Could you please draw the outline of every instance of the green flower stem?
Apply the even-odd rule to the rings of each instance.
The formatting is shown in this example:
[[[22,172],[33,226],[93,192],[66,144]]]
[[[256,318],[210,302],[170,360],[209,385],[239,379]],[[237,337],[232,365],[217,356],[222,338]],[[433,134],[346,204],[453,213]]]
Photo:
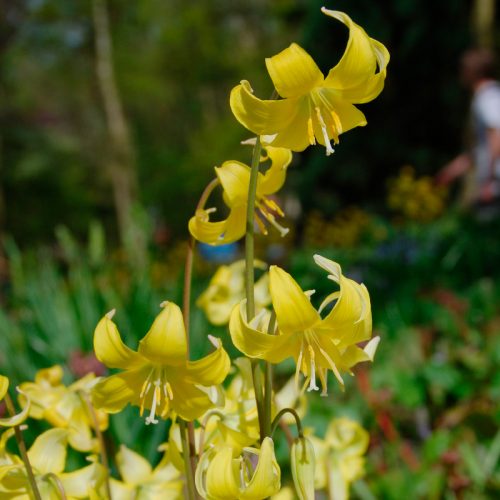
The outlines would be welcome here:
[[[187,426],[185,421],[179,418],[179,422],[180,430],[182,447],[185,469],[185,473],[187,489],[188,499],[191,500],[196,500],[198,497],[196,493],[195,483],[194,478],[194,472],[192,466],[191,456],[190,449],[190,445],[188,437]]]
[[[303,431],[302,424],[300,418],[298,414],[294,409],[290,408],[284,408],[277,414],[272,423],[271,428],[271,436],[273,435],[276,429],[280,422],[280,420],[284,414],[289,413],[293,416],[295,420],[299,438],[303,438]]]
[[[258,177],[261,153],[262,148],[259,135],[257,135],[252,157],[247,204],[245,246],[245,280],[247,321],[249,322],[254,318],[255,314],[254,285],[254,222],[255,202]],[[254,359],[251,363],[252,367],[252,375],[257,408],[259,421],[260,436],[261,442],[266,435],[266,430],[267,426],[265,421],[264,396],[263,392],[259,361]]]
[[[110,469],[106,446],[105,442],[104,437],[99,427],[98,419],[94,408],[87,393],[81,390],[79,393],[86,406],[92,421],[92,422],[99,445],[99,448],[101,463],[105,470],[105,484],[106,492],[108,500],[112,500],[112,497],[110,483]]]
[[[271,435],[272,406],[272,394],[273,372],[273,368],[271,363],[265,361],[264,370],[264,380],[265,380],[263,409],[264,417],[264,436],[267,437]],[[267,334],[271,335],[274,334],[276,322],[276,316],[273,309],[269,322]]]
[[[35,500],[42,500],[40,493],[38,489],[33,471],[28,455],[25,442],[23,437],[22,432],[19,426],[15,426],[14,429],[17,442],[20,453],[26,469],[29,483],[34,496]],[[4,398],[8,412],[12,415],[16,414],[15,413],[15,409],[11,398],[9,394],[7,393]]]

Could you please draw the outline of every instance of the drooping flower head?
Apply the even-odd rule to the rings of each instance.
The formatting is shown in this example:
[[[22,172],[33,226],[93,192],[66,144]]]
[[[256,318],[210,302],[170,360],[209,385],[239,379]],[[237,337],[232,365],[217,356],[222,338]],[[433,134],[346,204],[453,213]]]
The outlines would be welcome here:
[[[342,372],[352,373],[351,368],[359,362],[372,360],[380,337],[373,337],[363,349],[356,344],[370,340],[372,332],[371,311],[369,296],[367,288],[344,276],[338,264],[318,255],[314,255],[315,262],[321,267],[329,272],[329,278],[339,286],[339,290],[327,296],[317,311],[310,302],[310,293],[304,292],[297,283],[287,272],[276,266],[270,267],[270,290],[277,323],[275,335],[267,335],[267,327],[263,322],[263,315],[257,316],[250,322],[247,321],[244,301],[233,310],[230,322],[230,334],[236,347],[250,357],[263,359],[272,363],[278,363],[289,357],[294,357],[296,364],[296,384],[301,371],[306,378],[304,388],[308,385],[308,390],[318,390],[317,381],[319,377],[322,385],[322,395],[327,395],[327,373],[330,369],[343,387]],[[331,309],[323,319],[320,313],[333,305]]]
[[[245,295],[244,276],[245,263],[243,259],[228,265],[220,266],[212,278],[207,289],[199,297],[196,304],[203,309],[208,319],[212,324],[219,325],[228,324],[232,308],[243,299]],[[254,288],[254,294],[257,311],[270,304],[271,300],[269,292],[269,276],[266,271],[256,282]],[[256,260],[254,263],[255,268],[266,269],[266,264]]]
[[[296,151],[301,151],[317,142],[326,147],[327,155],[334,153],[330,141],[338,142],[339,135],[353,128],[366,125],[365,115],[353,105],[365,103],[375,99],[383,89],[389,57],[389,53],[383,44],[369,37],[363,29],[352,21],[345,13],[322,8],[323,13],[344,23],[349,30],[349,37],[344,54],[336,66],[332,68],[326,78],[308,53],[298,45],[294,43],[278,54],[266,60],[266,65],[277,92],[283,98],[279,100],[262,100],[254,96],[253,91],[248,81],[244,81],[232,90],[230,101],[231,109],[239,122],[254,133],[273,137],[268,138],[272,146],[284,147]]]
[[[219,449],[213,448],[202,455],[196,471],[196,484],[199,494],[207,500],[262,500],[278,492],[281,484],[281,472],[274,453],[274,445],[271,438],[265,437],[260,449],[246,448],[243,454],[235,457],[233,448],[226,446]],[[254,467],[255,460],[259,460]]]
[[[242,238],[245,234],[249,184],[250,178],[250,167],[240,162],[231,160],[224,162],[222,166],[214,168],[223,190],[223,199],[229,210],[228,218],[220,221],[210,221],[210,214],[215,212],[216,208],[198,209],[189,222],[189,230],[193,237],[199,241],[212,245],[220,245],[236,241]],[[279,205],[270,196],[277,192],[283,185],[286,177],[286,171],[292,159],[291,152],[285,148],[265,147],[268,156],[262,156],[261,161],[270,160],[271,164],[267,171],[258,175],[255,205],[255,220],[262,232],[267,235],[266,223],[272,225],[284,236],[289,231],[277,222],[276,218],[285,216]]]
[[[230,360],[219,339],[209,337],[216,348],[214,352],[197,361],[188,361],[186,334],[181,311],[178,306],[171,302],[163,302],[162,311],[156,318],[149,331],[139,343],[138,351],[134,351],[123,344],[117,328],[112,319],[114,311],[105,316],[98,324],[94,336],[94,348],[97,358],[108,367],[120,369],[124,371],[103,379],[94,388],[92,393],[94,405],[110,413],[117,413],[128,403],[140,407],[141,416],[145,409],[150,410],[145,423],[158,423],[157,416],[165,419],[174,413],[186,420],[193,420],[214,406],[220,393],[216,386],[224,380],[230,368]]]

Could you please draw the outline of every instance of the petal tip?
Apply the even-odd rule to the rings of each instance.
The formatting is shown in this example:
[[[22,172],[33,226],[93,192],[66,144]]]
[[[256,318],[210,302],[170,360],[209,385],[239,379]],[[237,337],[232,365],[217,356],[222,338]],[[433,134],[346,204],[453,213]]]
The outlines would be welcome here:
[[[114,308],[104,315],[111,321],[114,316],[116,312],[116,309]]]

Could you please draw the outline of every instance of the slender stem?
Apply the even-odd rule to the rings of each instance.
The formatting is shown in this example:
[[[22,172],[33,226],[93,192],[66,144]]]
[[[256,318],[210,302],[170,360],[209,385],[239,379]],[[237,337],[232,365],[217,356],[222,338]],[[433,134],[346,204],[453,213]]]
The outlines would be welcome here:
[[[303,430],[300,418],[298,414],[294,409],[290,408],[284,408],[277,414],[272,423],[271,428],[271,435],[273,435],[276,429],[280,422],[281,417],[286,413],[290,413],[294,417],[299,437],[303,437]]]
[[[184,463],[185,467],[185,471],[187,490],[189,500],[196,500],[197,496],[196,493],[194,477],[191,461],[190,446],[187,429],[186,422],[180,418],[179,422]]]
[[[92,404],[88,396],[88,394],[83,391],[80,391],[80,395],[84,402],[90,415],[95,432],[99,445],[101,463],[105,470],[105,487],[107,496],[109,500],[112,500],[112,497],[110,483],[110,469],[109,462],[107,454],[106,446],[103,435],[100,428],[99,423],[95,409]]]
[[[55,486],[58,491],[61,500],[67,500],[66,491],[65,493],[64,487],[61,481],[57,476],[57,475],[51,472],[49,472],[43,476],[43,479],[46,479],[51,481]]]
[[[29,483],[34,496],[35,500],[42,500],[40,493],[38,489],[32,467],[29,459],[26,447],[22,432],[19,426],[14,426],[15,435],[20,453],[26,469]],[[15,409],[11,398],[8,393],[3,397],[10,415],[15,415]]]
[[[265,381],[263,406],[264,420],[263,428],[264,432],[264,437],[271,436],[272,403],[272,394],[273,372],[272,364],[268,362],[265,362],[264,367],[264,379]],[[269,322],[267,334],[271,335],[274,334],[276,322],[276,315],[273,309]]]
[[[257,136],[255,145],[253,151],[249,184],[246,219],[245,254],[245,276],[246,302],[247,321],[250,322],[255,315],[254,288],[254,241],[255,203],[257,184],[259,170],[261,151],[261,146],[260,137]]]

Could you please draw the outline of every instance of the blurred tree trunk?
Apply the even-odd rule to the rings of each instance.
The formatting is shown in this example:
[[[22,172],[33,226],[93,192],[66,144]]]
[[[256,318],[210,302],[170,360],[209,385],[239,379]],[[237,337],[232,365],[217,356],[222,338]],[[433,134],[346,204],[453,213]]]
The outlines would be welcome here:
[[[134,244],[130,240],[130,236],[135,233],[133,215],[134,204],[136,200],[137,186],[135,156],[128,125],[124,112],[114,73],[110,28],[106,0],[92,0],[94,32],[95,36],[96,64],[97,79],[105,111],[108,136],[108,147],[104,160],[112,185],[114,201],[121,239],[123,244],[130,248],[130,242],[135,250],[140,252],[143,238],[139,236]]]
[[[495,40],[494,37],[496,0],[474,0],[471,17],[472,27],[475,43],[478,47],[493,48]]]

